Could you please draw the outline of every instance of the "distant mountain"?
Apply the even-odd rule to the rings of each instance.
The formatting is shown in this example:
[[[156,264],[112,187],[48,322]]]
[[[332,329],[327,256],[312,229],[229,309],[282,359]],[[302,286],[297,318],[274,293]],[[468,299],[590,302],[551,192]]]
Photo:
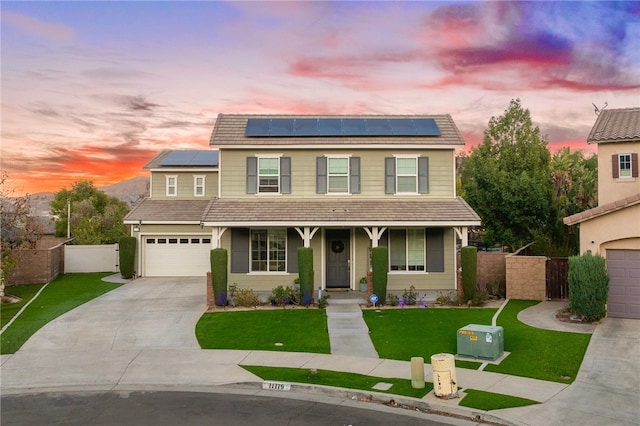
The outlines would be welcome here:
[[[131,205],[140,199],[149,195],[149,177],[145,176],[133,178],[110,185],[98,188],[110,196],[114,197]]]

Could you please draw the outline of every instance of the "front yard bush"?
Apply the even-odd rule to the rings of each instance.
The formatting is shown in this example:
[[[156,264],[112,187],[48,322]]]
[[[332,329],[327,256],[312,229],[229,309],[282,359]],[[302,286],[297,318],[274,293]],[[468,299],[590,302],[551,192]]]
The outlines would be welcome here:
[[[227,250],[222,248],[218,248],[211,250],[210,255],[211,276],[214,298],[216,306],[225,306],[227,303],[227,282],[228,278],[227,269],[227,261],[228,257]]]
[[[313,295],[314,273],[313,268],[313,249],[310,247],[299,247],[297,250],[298,262],[299,278],[301,297],[302,304],[307,306],[311,304]]]
[[[571,311],[582,316],[588,321],[597,321],[603,318],[606,314],[606,306],[608,294],[609,282],[609,277],[606,270],[606,264],[605,259],[601,256],[587,253],[581,256],[573,256],[569,258],[569,270],[568,274],[570,305],[569,306]]]
[[[472,246],[466,246],[461,249],[462,280],[463,289],[465,301],[473,300],[476,292],[477,262],[477,248]]]
[[[373,247],[371,252],[372,260],[373,290],[373,293],[378,296],[378,301],[377,303],[382,305],[386,303],[387,291],[388,267],[388,247],[384,246]]]
[[[128,236],[122,237],[119,241],[119,261],[120,271],[122,278],[127,279],[133,278],[134,274],[136,243],[137,241],[135,237]]]

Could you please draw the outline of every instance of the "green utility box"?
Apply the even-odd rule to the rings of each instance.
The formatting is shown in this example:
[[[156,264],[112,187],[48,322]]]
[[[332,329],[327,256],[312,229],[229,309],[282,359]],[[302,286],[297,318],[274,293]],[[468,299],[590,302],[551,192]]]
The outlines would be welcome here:
[[[484,325],[471,324],[459,329],[457,333],[457,352],[458,356],[463,357],[478,358],[490,360],[495,360],[501,356],[504,352],[504,335],[502,326],[490,326]]]

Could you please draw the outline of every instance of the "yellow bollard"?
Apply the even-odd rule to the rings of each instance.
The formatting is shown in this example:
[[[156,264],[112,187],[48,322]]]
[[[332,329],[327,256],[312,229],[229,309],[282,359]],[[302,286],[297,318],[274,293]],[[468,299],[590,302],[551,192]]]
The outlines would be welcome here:
[[[421,389],[425,388],[424,360],[422,357],[411,357],[411,384],[414,389]]]

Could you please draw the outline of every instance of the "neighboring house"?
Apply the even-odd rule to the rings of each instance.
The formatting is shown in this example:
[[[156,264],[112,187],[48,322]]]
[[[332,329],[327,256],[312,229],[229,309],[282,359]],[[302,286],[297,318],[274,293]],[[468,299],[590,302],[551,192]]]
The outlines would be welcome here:
[[[597,143],[598,165],[598,207],[564,218],[565,225],[580,225],[580,252],[598,253],[606,258],[608,272],[610,276],[610,286],[608,302],[608,315],[613,317],[640,318],[640,184],[638,156],[640,152],[640,107],[627,109],[613,109],[601,111],[587,139],[588,143]]]
[[[467,245],[467,227],[480,225],[480,218],[455,191],[455,149],[465,146],[460,133],[449,115],[425,116],[344,116],[236,115],[219,114],[209,144],[219,152],[219,158],[205,170],[194,169],[192,164],[167,164],[166,159],[177,154],[161,154],[146,166],[152,173],[152,196],[134,208],[124,221],[137,225],[140,246],[138,268],[142,275],[168,275],[166,268],[172,268],[171,275],[199,275],[208,270],[208,249],[223,247],[229,252],[229,283],[265,292],[279,285],[292,285],[297,277],[297,247],[313,247],[316,288],[356,290],[359,280],[370,270],[370,248],[382,245],[389,247],[388,289],[400,291],[411,286],[435,296],[438,292],[457,289],[456,239]],[[173,261],[172,254],[192,239],[211,240],[201,257],[206,264],[195,267]],[[205,198],[200,205],[196,195],[194,179],[200,173],[218,184],[212,189],[207,181]],[[150,255],[164,259],[162,273]],[[165,250],[161,256],[154,250]]]

